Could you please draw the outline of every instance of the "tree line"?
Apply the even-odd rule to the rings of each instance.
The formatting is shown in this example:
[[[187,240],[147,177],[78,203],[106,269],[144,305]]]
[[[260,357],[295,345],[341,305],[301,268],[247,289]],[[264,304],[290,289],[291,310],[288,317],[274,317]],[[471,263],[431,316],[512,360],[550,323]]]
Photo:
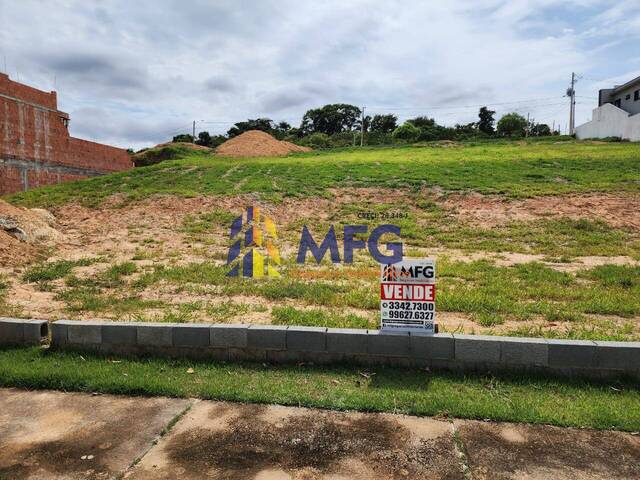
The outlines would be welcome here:
[[[186,133],[173,138],[173,142],[194,142],[200,145],[215,147],[227,140],[250,130],[262,130],[281,140],[286,140],[316,148],[341,147],[359,143],[363,131],[366,145],[373,145],[444,140],[467,140],[471,139],[559,135],[558,131],[553,132],[547,124],[530,122],[523,116],[514,112],[505,114],[496,123],[494,111],[485,106],[480,108],[478,114],[478,121],[449,127],[438,124],[435,119],[424,116],[419,116],[399,124],[397,115],[391,114],[362,115],[362,110],[357,106],[346,104],[329,104],[322,107],[308,110],[304,115],[299,127],[294,127],[286,122],[276,122],[268,118],[257,118],[235,123],[224,135],[211,135],[206,131],[200,132],[196,138]]]

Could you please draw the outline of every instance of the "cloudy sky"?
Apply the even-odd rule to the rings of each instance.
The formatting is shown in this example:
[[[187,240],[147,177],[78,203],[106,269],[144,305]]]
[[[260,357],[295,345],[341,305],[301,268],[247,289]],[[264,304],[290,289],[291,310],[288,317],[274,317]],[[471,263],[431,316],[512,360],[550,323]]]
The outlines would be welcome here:
[[[563,97],[573,70],[581,76],[577,86],[577,124],[587,121],[596,102],[596,90],[640,76],[640,0],[545,0],[393,1],[217,0],[203,1],[58,1],[0,0],[0,68],[16,79],[44,90],[58,90],[59,108],[70,113],[72,135],[136,149],[170,139],[176,133],[190,131],[192,120],[198,120],[198,129],[222,134],[236,121],[263,116],[297,125],[306,109],[340,101],[367,107],[367,113],[395,113],[402,119],[429,114],[445,125],[475,121],[479,104],[491,105],[500,114],[509,111],[528,113],[538,121],[567,125],[569,101]]]

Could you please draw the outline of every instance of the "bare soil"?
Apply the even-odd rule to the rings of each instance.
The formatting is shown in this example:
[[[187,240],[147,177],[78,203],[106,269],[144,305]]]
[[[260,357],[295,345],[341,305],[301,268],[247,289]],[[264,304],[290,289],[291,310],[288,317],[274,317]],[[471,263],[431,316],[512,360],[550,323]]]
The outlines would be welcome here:
[[[76,260],[82,258],[101,258],[91,266],[75,268],[74,275],[84,279],[117,263],[133,261],[139,269],[132,279],[156,265],[178,265],[196,262],[223,263],[228,249],[228,228],[224,222],[214,225],[203,235],[192,235],[184,230],[184,219],[217,210],[239,212],[248,206],[258,204],[268,215],[277,220],[281,255],[286,258],[294,256],[297,249],[296,241],[302,224],[311,221],[336,221],[344,208],[356,205],[365,212],[369,205],[392,202],[411,206],[416,199],[399,192],[391,198],[384,188],[332,189],[330,197],[298,199],[288,198],[277,204],[265,204],[251,195],[187,198],[168,196],[157,196],[131,204],[114,195],[100,209],[92,209],[72,203],[52,210],[55,220],[43,221],[47,214],[0,203],[0,211],[27,218],[33,223],[55,231],[46,247],[19,241],[0,232],[0,272],[10,286],[6,299],[8,303],[21,309],[24,316],[50,319],[69,318],[97,318],[114,319],[113,315],[93,312],[69,313],[64,302],[55,300],[55,292],[24,282],[22,276],[26,266],[51,250],[50,260]],[[517,218],[544,218],[553,207],[565,215],[588,216],[628,228],[640,228],[640,214],[631,207],[640,197],[629,194],[596,194],[503,201],[497,198],[472,195],[444,195],[440,192],[426,190],[421,193],[422,198],[436,203],[451,212],[487,226]],[[260,297],[224,296],[204,286],[198,290],[187,291],[169,286],[156,285],[140,293],[143,300],[159,300],[176,307],[189,302],[202,302],[214,306],[227,302],[250,305],[249,311],[242,313],[242,319],[256,323],[270,323],[272,306],[290,305],[300,309],[313,308],[298,300],[274,301]],[[470,261],[486,259],[503,266],[537,261],[557,270],[573,272],[603,264],[638,265],[638,261],[628,257],[580,257],[559,263],[549,261],[542,255],[516,253],[468,252],[447,249],[417,248],[425,255],[445,256],[453,260]],[[445,330],[481,333],[507,331],[529,324],[508,321],[499,326],[481,327],[466,314],[441,312],[438,319]],[[560,331],[569,326],[561,322],[546,323],[536,320],[530,325]],[[203,309],[193,313],[191,321],[208,321],[211,317]],[[372,312],[345,308],[341,313],[351,313],[368,318]],[[308,268],[306,279],[322,278],[323,272]],[[162,315],[163,311],[150,309],[146,314],[151,319]],[[53,288],[64,288],[64,280],[52,281]],[[614,318],[617,323],[630,320]],[[2,251],[11,252],[2,257]]]
[[[537,197],[523,200],[515,200],[497,196],[487,196],[478,194],[450,195],[443,203],[444,207],[454,212],[459,218],[463,218],[483,227],[490,227],[507,223],[516,220],[526,221],[540,218],[561,217],[567,217],[575,219],[583,218],[602,221],[614,227],[640,230],[640,195],[636,194],[604,193],[582,195],[550,196]]]
[[[24,265],[42,256],[48,247],[54,246],[62,239],[62,235],[57,229],[55,217],[45,210],[39,209],[28,209],[14,206],[0,199],[0,218],[5,222],[14,222],[19,230],[6,231],[0,226],[0,266],[7,266]]]
[[[228,140],[216,148],[216,155],[235,157],[254,157],[283,156],[293,152],[304,152],[311,151],[311,148],[300,146],[289,142],[277,140],[267,133],[257,130],[250,130]]]

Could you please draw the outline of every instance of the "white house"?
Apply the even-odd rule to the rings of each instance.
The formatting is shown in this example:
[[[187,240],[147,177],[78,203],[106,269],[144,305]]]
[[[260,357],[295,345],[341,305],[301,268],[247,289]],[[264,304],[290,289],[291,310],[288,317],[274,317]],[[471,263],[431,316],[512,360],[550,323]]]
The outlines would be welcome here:
[[[593,138],[618,137],[632,141],[640,141],[640,76],[622,85],[609,89],[603,89],[599,91],[599,107],[593,110],[592,120],[576,128],[576,135],[578,139]]]

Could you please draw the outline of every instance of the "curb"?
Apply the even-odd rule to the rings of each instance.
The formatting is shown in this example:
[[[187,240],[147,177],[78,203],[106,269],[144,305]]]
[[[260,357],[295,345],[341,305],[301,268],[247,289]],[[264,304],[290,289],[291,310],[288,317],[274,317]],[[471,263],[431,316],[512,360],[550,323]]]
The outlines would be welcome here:
[[[624,376],[640,379],[640,342],[612,342],[469,335],[443,333],[431,335],[415,333],[382,332],[378,330],[339,329],[319,327],[232,324],[188,324],[84,321],[59,320],[50,324],[51,346],[60,349],[86,349],[105,353],[178,357],[208,358],[231,361],[238,360],[265,361],[276,363],[311,362],[321,364],[346,362],[367,365],[386,365],[435,368],[466,372],[525,371],[604,378]],[[0,344],[39,345],[48,335],[47,321],[0,318]]]

